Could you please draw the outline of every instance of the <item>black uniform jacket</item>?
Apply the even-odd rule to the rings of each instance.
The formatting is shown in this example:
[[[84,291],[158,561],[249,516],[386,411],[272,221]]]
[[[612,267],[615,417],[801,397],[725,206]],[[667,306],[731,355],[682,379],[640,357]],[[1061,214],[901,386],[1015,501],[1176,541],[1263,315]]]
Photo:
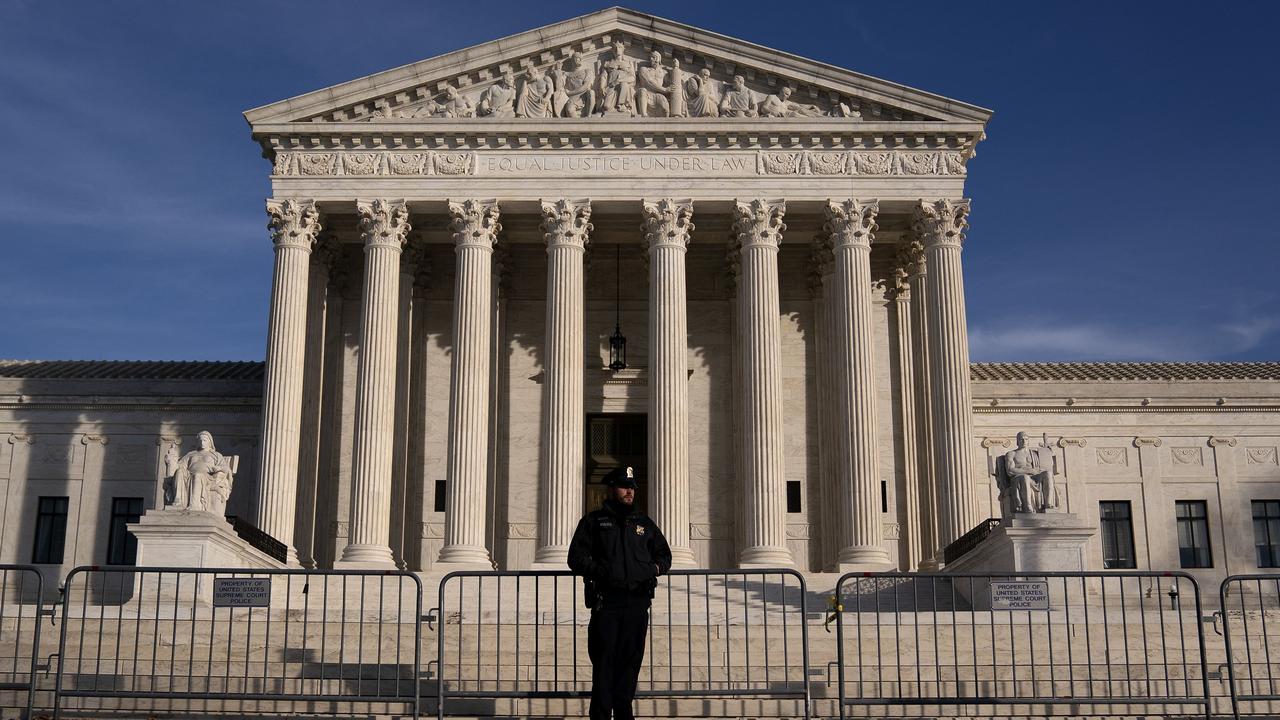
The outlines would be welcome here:
[[[656,585],[656,576],[670,570],[672,558],[668,542],[652,519],[628,506],[609,499],[599,509],[588,513],[578,524],[568,551],[568,565],[573,572],[595,582],[600,589],[653,589]]]

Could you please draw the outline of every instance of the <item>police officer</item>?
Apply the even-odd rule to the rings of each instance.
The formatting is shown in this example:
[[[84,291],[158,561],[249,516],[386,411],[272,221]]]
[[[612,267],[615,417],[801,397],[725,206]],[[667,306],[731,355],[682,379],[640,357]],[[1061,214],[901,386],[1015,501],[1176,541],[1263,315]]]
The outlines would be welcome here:
[[[591,698],[589,714],[592,720],[633,720],[632,702],[644,653],[649,609],[656,585],[656,578],[670,569],[672,559],[669,545],[655,522],[634,507],[637,484],[631,467],[613,469],[604,479],[610,490],[601,508],[588,513],[578,524],[568,552],[568,564],[574,573],[583,577],[586,585],[586,603],[593,609],[588,631],[588,653],[593,665]]]

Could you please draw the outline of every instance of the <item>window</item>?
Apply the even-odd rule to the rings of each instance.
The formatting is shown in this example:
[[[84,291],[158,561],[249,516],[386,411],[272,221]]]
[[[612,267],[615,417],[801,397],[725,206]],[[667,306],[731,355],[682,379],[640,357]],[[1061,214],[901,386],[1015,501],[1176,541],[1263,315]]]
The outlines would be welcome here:
[[[1100,515],[1103,550],[1103,563],[1105,569],[1127,569],[1136,568],[1131,508],[1130,501],[1101,501],[1100,506]]]
[[[433,508],[435,512],[446,512],[446,480],[440,479],[435,480],[435,491],[433,495]]]
[[[1254,500],[1252,505],[1255,540],[1257,552],[1257,564],[1259,568],[1271,568],[1280,567],[1280,500]]]
[[[1212,568],[1212,555],[1209,542],[1207,514],[1207,506],[1205,501],[1198,500],[1194,501],[1176,501],[1177,529],[1181,568]]]
[[[63,562],[69,502],[68,497],[39,497],[32,562],[36,564],[59,564]]]
[[[788,480],[786,483],[786,501],[788,513],[799,513],[802,511],[801,500],[801,482],[797,480]]]
[[[134,565],[136,561],[136,538],[127,530],[127,524],[138,522],[144,510],[142,498],[113,498],[107,553],[107,565]]]

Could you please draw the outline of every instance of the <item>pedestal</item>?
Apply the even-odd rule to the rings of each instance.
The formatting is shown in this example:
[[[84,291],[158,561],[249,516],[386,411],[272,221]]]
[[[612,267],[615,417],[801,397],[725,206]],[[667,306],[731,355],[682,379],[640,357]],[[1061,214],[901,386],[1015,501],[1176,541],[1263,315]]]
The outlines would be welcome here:
[[[972,550],[945,566],[943,573],[1018,574],[1009,580],[1034,580],[1036,572],[1077,572],[1086,570],[1086,545],[1097,529],[1076,515],[1069,513],[1025,513],[1006,520]],[[972,583],[959,578],[954,584],[957,594],[968,598],[976,610],[990,608],[989,580],[975,578]],[[1049,585],[1051,606],[1061,606],[1066,600],[1061,580],[1050,580]],[[1078,602],[1082,596],[1071,592],[1072,601]]]
[[[225,519],[209,512],[169,509],[147,511],[137,523],[128,524],[128,529],[137,539],[137,567],[208,568],[283,568],[287,566],[254,547],[237,535]]]

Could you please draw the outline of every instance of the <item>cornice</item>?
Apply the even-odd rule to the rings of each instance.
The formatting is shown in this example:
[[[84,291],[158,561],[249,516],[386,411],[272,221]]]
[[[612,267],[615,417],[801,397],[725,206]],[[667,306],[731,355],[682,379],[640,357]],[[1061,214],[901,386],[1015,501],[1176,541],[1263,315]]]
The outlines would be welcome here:
[[[986,405],[973,407],[974,414],[1004,414],[1017,413],[1040,414],[1082,414],[1153,413],[1280,413],[1280,404],[1272,405],[1199,406],[1195,405],[1145,406],[1082,406],[1077,404],[1069,406],[992,406]]]
[[[857,122],[834,118],[754,119],[748,125],[740,119],[618,118],[559,119],[553,124],[546,120],[517,118],[498,120],[473,119],[426,122],[407,120],[389,120],[373,123],[268,123],[255,127],[253,135],[265,148],[310,147],[347,148],[359,146],[440,148],[517,146],[607,148],[716,146],[754,148],[776,143],[818,145],[834,147],[950,147],[971,151],[983,137],[982,123],[924,122]]]

